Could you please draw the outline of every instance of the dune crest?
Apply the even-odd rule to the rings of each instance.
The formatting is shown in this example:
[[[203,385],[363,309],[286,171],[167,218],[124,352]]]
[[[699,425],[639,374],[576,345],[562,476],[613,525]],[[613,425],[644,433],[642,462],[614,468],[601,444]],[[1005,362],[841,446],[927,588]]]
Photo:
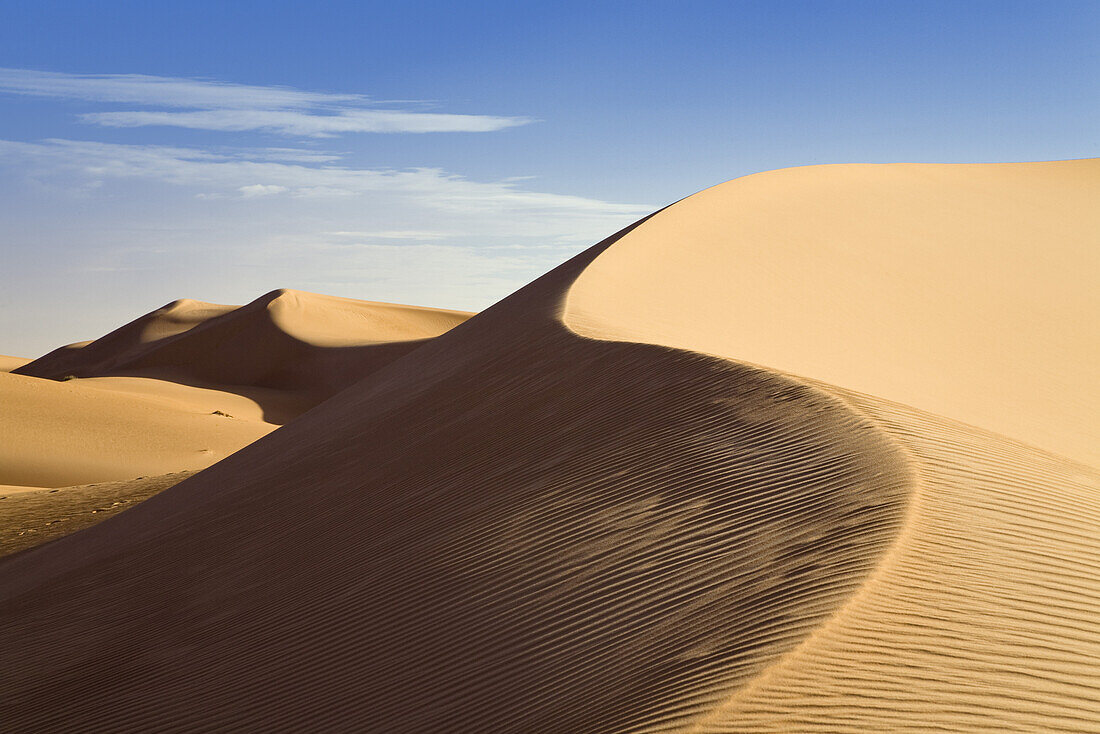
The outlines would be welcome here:
[[[747,308],[764,287],[730,289],[731,255],[762,208],[760,224],[840,242],[923,227],[923,235],[965,226],[977,243],[989,229],[990,200],[1016,207],[1013,222],[1036,234],[1092,184],[1093,161],[1011,166],[818,167],[751,176],[684,200],[633,225],[222,462],[98,526],[0,562],[0,693],[18,727],[94,731],[161,728],[425,732],[543,732],[983,730],[1096,730],[1098,674],[1086,657],[1100,643],[1096,471],[972,426],[761,365],[743,321],[768,315]],[[857,239],[850,243],[869,265],[843,282],[872,282],[888,316],[917,308],[902,269],[875,268],[874,247]],[[807,321],[862,317],[860,295],[851,302],[811,299],[802,305]],[[819,358],[832,381],[843,351],[884,366],[874,342],[856,340]],[[999,388],[1029,375],[1009,364],[965,409],[990,410]],[[1050,422],[1049,410],[1034,419],[1047,437],[1071,449],[1083,444]],[[778,313],[776,343],[799,337],[807,328]],[[1070,344],[1062,382],[1072,383],[1085,355]],[[950,355],[957,344],[933,340],[923,369]],[[848,208],[844,217],[813,208],[812,191]],[[967,314],[999,290],[989,288],[955,301]],[[870,374],[861,363],[835,381],[856,386]],[[866,315],[879,349],[898,343]],[[796,263],[779,248],[775,283]],[[786,218],[800,212],[819,226],[804,232]],[[852,207],[876,216],[851,220]]]

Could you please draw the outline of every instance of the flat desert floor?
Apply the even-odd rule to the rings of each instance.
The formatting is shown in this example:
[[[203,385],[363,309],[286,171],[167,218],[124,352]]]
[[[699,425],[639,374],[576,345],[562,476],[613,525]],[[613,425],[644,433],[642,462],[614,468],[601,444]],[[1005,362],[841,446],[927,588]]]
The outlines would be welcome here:
[[[1100,339],[1100,159],[1022,164],[817,166],[759,173],[702,191],[627,227],[477,315],[276,290],[240,307],[177,300],[93,341],[64,347],[37,359],[0,360],[0,729],[31,732],[366,731],[391,732],[1100,732]]]

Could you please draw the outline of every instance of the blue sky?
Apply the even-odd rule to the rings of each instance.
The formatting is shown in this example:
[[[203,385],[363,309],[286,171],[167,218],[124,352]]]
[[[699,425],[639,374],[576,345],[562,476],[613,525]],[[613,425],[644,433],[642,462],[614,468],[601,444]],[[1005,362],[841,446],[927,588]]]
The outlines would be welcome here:
[[[9,2],[0,9],[0,353],[34,356],[60,344],[97,336],[176,297],[238,304],[280,286],[354,297],[470,309],[483,308],[564,259],[651,210],[728,178],[785,166],[838,162],[1039,160],[1096,156],[1100,131],[1100,2],[467,2]]]

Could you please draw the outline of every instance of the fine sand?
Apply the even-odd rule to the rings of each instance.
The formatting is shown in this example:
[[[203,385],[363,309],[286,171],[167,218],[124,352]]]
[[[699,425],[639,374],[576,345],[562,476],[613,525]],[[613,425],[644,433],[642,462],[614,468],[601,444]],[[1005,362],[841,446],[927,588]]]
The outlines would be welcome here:
[[[1095,338],[1099,161],[1057,163],[959,166],[823,166],[753,175],[692,196],[609,238],[477,316],[368,373],[337,396],[189,479],[93,527],[0,561],[0,698],[13,731],[731,732],[1098,731],[1100,715],[1100,475],[1093,467],[1098,434]],[[338,373],[336,356],[319,357],[299,372],[294,344],[277,337],[268,357],[243,368],[229,362],[268,344],[267,317],[250,320],[230,337],[204,336],[233,311],[156,339],[165,349],[77,348],[25,366],[43,375],[167,375],[194,388],[231,374],[249,387],[307,394],[306,375]],[[322,350],[345,350],[336,327]]]
[[[54,379],[112,376],[138,376],[237,393],[261,405],[264,419],[281,424],[469,318],[471,313],[355,300],[282,289],[271,292],[244,306],[226,306],[190,300],[174,301],[92,342],[65,346],[14,370],[17,374]]]

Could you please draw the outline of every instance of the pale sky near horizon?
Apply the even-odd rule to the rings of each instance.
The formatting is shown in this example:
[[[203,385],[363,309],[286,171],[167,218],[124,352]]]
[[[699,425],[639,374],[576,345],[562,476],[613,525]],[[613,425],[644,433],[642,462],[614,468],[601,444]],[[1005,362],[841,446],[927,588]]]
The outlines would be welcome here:
[[[1100,2],[386,2],[15,2],[0,6],[0,353],[35,357],[63,343],[94,338],[177,297],[241,304],[279,286],[372,300],[479,310],[642,215],[722,180],[773,168],[835,162],[981,162],[1095,157],[1100,134]]]

